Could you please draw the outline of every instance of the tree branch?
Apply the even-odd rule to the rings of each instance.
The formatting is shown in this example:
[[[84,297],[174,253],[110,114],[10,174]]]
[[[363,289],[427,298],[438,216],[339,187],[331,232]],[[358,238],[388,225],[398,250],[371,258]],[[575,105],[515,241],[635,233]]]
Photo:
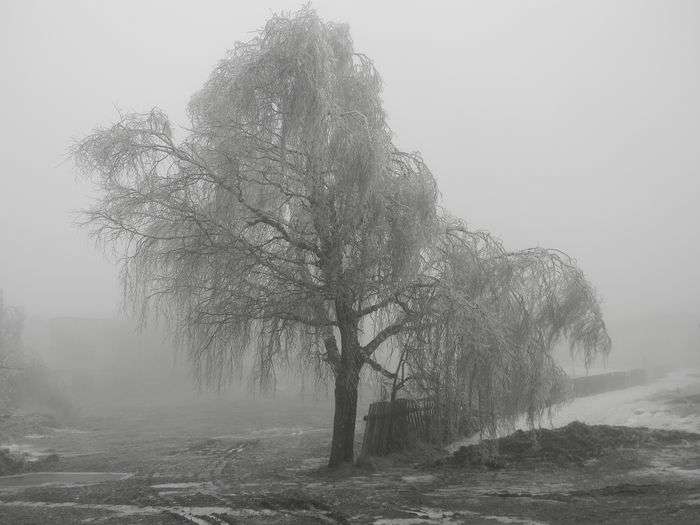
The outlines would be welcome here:
[[[365,362],[374,370],[387,378],[391,380],[396,380],[396,374],[389,371],[381,365],[375,360],[369,356],[364,356]]]
[[[406,328],[407,318],[405,317],[399,321],[383,329],[367,344],[360,349],[366,358],[371,357],[382,343],[391,337],[400,333]]]

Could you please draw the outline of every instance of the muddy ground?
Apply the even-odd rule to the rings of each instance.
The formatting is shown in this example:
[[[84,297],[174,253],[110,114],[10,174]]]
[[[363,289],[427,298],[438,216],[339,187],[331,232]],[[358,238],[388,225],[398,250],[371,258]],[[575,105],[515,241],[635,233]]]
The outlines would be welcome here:
[[[85,414],[67,426],[22,415],[3,423],[0,443],[22,447],[29,452],[56,453],[61,457],[54,473],[29,473],[14,477],[0,477],[0,523],[105,523],[198,523],[368,523],[405,525],[433,523],[700,523],[700,441],[688,441],[651,447],[628,444],[577,464],[538,462],[495,469],[458,466],[444,462],[436,464],[437,453],[429,450],[375,461],[367,465],[330,472],[323,467],[330,440],[328,404],[279,399],[235,402],[209,401],[178,406],[124,407]],[[639,395],[658,409],[660,421],[683,420],[688,427],[700,413],[700,378],[679,388],[639,389]]]

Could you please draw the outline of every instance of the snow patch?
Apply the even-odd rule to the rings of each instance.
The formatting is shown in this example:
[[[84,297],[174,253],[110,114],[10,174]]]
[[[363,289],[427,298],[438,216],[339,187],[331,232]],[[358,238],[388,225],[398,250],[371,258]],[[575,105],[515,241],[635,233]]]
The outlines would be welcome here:
[[[0,491],[7,490],[14,490],[40,486],[61,486],[66,487],[87,485],[99,483],[107,481],[121,481],[133,476],[129,473],[109,472],[31,472],[27,473],[0,477]]]
[[[652,428],[700,433],[700,414],[681,415],[674,412],[673,407],[659,399],[660,394],[677,392],[685,388],[696,385],[700,387],[700,381],[697,370],[677,370],[652,383],[575,399],[553,408],[551,417],[545,417],[541,423],[542,428],[557,428],[565,426],[575,420],[591,425],[642,426]],[[449,444],[446,448],[451,454],[461,447],[476,444],[483,439],[478,433],[468,437]],[[501,430],[496,437],[503,437],[518,429],[528,430],[527,420],[523,417],[516,424],[514,428]]]
[[[415,517],[403,518],[383,518],[375,519],[374,525],[453,525],[465,523],[465,518],[472,520],[477,519],[481,522],[490,520],[498,523],[528,525],[546,525],[545,523],[531,520],[526,518],[490,515],[485,515],[472,511],[467,510],[455,511],[447,511],[431,508],[424,507],[405,511],[415,515]]]
[[[92,510],[105,511],[114,513],[116,518],[123,518],[131,516],[157,515],[164,513],[174,514],[187,519],[196,524],[210,525],[210,521],[204,519],[213,514],[226,514],[238,518],[248,518],[264,516],[275,516],[275,512],[267,509],[257,510],[241,508],[237,509],[222,506],[200,507],[154,506],[119,505],[105,504],[84,504],[72,502],[62,502],[58,503],[26,501],[0,501],[0,507],[9,506],[50,509],[73,508],[85,510]]]
[[[151,485],[151,488],[157,489],[157,490],[161,489],[165,490],[169,489],[176,490],[184,490],[194,488],[204,489],[213,488],[213,484],[210,482],[183,482],[179,483],[170,483]]]
[[[434,475],[409,475],[401,477],[402,481],[410,483],[428,483],[432,482],[436,479]]]
[[[24,456],[29,462],[37,461],[53,453],[52,451],[41,449],[29,444],[22,444],[12,443],[10,444],[4,444],[0,445],[0,449],[6,449],[11,454],[17,456]]]

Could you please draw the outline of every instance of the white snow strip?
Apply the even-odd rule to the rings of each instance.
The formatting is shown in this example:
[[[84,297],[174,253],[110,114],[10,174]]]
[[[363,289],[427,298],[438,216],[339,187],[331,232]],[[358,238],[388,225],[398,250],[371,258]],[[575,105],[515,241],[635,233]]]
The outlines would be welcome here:
[[[184,482],[180,483],[170,483],[151,485],[151,488],[158,489],[162,489],[183,490],[191,488],[199,488],[203,489],[208,488],[212,488],[213,484],[210,482]]]
[[[485,515],[472,511],[467,510],[455,511],[446,511],[438,509],[424,507],[405,511],[415,515],[417,517],[403,518],[380,518],[373,521],[374,525],[451,525],[462,524],[467,517],[471,520],[479,518],[480,522],[484,520],[491,520],[499,523],[525,525],[547,525],[546,523],[535,521],[525,518],[505,516]]]
[[[693,432],[700,432],[700,414],[684,418],[673,412],[673,407],[655,398],[660,394],[674,391],[700,383],[700,378],[692,375],[694,371],[676,371],[653,383],[576,399],[559,407],[551,419],[551,427],[561,427],[573,421],[579,421],[589,424],[599,424],[633,426],[646,426],[652,428],[682,430]]]
[[[133,475],[129,473],[109,472],[65,472],[57,471],[55,472],[33,472],[4,476],[0,477],[0,491],[11,491],[30,487],[45,486],[62,486],[66,487],[87,485],[99,483],[107,481],[121,481],[127,479]]]
[[[678,430],[700,433],[700,414],[685,416],[675,413],[673,406],[655,398],[666,392],[673,392],[695,385],[700,388],[700,380],[697,370],[674,371],[661,379],[649,384],[574,399],[555,408],[550,418],[546,417],[540,423],[543,428],[556,428],[564,426],[574,421],[578,421],[588,424],[597,424],[627,426],[642,426],[659,429]],[[445,448],[452,453],[460,447],[478,443],[482,438],[476,434],[452,443]],[[498,438],[510,434],[512,430],[529,428],[524,417],[515,424],[515,429],[505,429],[500,432]]]
[[[251,431],[246,434],[231,434],[216,436],[212,438],[223,440],[227,439],[232,440],[241,440],[267,438],[289,437],[312,433],[323,432],[327,432],[331,430],[328,428],[318,428],[312,429],[292,428],[275,427],[271,428]]]

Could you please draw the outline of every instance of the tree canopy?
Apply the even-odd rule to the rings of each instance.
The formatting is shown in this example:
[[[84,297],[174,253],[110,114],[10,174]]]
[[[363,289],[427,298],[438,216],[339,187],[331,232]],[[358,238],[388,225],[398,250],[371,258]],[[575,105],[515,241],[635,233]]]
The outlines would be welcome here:
[[[572,353],[582,358],[587,367],[596,356],[610,352],[611,344],[595,292],[573,260],[561,251],[538,248],[509,252],[487,232],[473,232],[457,221],[448,219],[436,253],[436,273],[438,282],[424,311],[429,321],[416,331],[408,332],[403,355],[411,380],[409,386],[416,392],[439,400],[442,408],[440,429],[446,439],[460,432],[460,419],[466,414],[478,414],[480,427],[486,431],[495,431],[499,425],[506,425],[525,413],[532,425],[544,411],[565,398],[564,373],[552,356],[557,345],[567,341]]]
[[[115,247],[121,255],[125,297],[141,313],[155,312],[170,320],[176,339],[186,347],[198,376],[216,382],[225,381],[248,355],[255,362],[255,375],[264,385],[279,365],[311,368],[334,377],[336,407],[330,464],[351,460],[359,376],[365,366],[393,380],[397,377],[380,358],[388,340],[401,347],[405,362],[426,374],[436,363],[434,353],[465,344],[483,357],[488,350],[490,373],[511,375],[504,365],[543,370],[553,343],[564,334],[590,354],[601,350],[597,304],[582,276],[567,257],[543,249],[510,254],[488,235],[475,235],[441,211],[435,180],[419,154],[397,149],[382,108],[380,78],[370,58],[355,51],[347,25],[322,21],[308,6],[294,14],[274,15],[253,39],[235,45],[188,104],[190,124],[179,139],[167,117],[158,108],[142,114],[125,114],[112,126],[97,129],[74,146],[77,165],[98,188],[100,197],[85,214],[85,222],[99,239]]]

